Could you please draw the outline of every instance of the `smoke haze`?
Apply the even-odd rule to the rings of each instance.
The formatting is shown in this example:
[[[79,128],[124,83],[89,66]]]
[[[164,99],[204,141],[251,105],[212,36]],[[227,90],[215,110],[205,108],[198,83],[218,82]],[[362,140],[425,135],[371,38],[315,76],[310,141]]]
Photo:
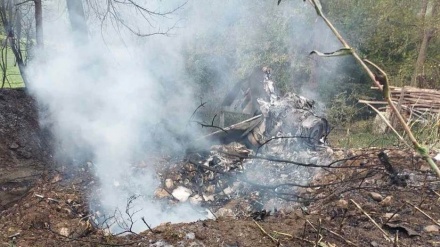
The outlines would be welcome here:
[[[99,197],[99,209],[111,213],[117,208],[124,212],[129,196],[142,195],[135,202],[133,211],[138,211],[134,231],[145,230],[145,225],[138,219],[143,216],[152,227],[163,222],[188,222],[203,218],[198,209],[185,204],[168,208],[153,199],[154,190],[159,184],[152,166],[146,171],[140,172],[133,167],[153,154],[163,153],[174,154],[184,151],[184,144],[193,136],[200,135],[200,126],[188,124],[189,117],[200,102],[200,97],[217,99],[233,84],[233,80],[243,75],[249,68],[261,65],[267,61],[260,59],[257,53],[267,48],[255,46],[262,37],[273,39],[281,44],[291,43],[293,57],[282,58],[290,62],[305,58],[311,50],[318,48],[309,43],[315,16],[313,8],[298,1],[292,1],[277,7],[275,1],[213,1],[191,0],[180,9],[165,18],[156,15],[149,25],[137,11],[129,8],[121,9],[120,16],[134,29],[144,33],[166,30],[171,27],[170,36],[155,36],[140,38],[110,21],[100,23],[96,16],[97,11],[105,11],[105,1],[96,0],[96,5],[86,7],[90,36],[90,41],[78,44],[70,27],[65,6],[58,1],[49,1],[45,10],[45,36],[46,50],[31,64],[28,72],[32,83],[29,88],[46,110],[43,115],[42,123],[51,127],[58,141],[57,154],[58,158],[74,160],[79,163],[92,159],[93,167],[100,184]],[[207,81],[202,85],[189,74],[202,65],[207,66],[218,75],[217,81]],[[139,1],[156,11],[166,11],[181,5],[184,1]],[[269,28],[274,27],[292,27],[289,40],[279,38]],[[194,56],[195,52],[211,59],[208,64]],[[202,91],[209,84],[213,94]],[[297,78],[288,78],[287,83],[293,83]],[[284,20],[287,24],[276,24]],[[330,50],[335,47],[325,46]]]

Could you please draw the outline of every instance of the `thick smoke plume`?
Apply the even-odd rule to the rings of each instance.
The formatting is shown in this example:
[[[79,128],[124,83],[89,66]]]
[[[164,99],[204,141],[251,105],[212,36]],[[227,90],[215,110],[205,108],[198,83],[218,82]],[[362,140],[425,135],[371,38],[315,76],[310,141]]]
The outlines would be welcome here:
[[[146,229],[139,218],[144,216],[147,222],[153,226],[165,222],[181,222],[192,221],[205,217],[199,210],[184,204],[170,209],[153,200],[153,193],[159,183],[151,164],[147,171],[138,172],[135,167],[142,161],[147,164],[151,162],[149,157],[163,153],[170,155],[182,152],[192,136],[197,136],[200,126],[188,124],[189,118],[199,103],[200,89],[191,77],[191,56],[187,52],[204,50],[214,58],[223,57],[217,51],[208,49],[217,47],[220,40],[224,51],[235,51],[225,60],[213,58],[212,70],[223,76],[216,82],[205,82],[214,84],[213,90],[225,89],[233,84],[230,73],[243,74],[241,61],[254,52],[250,49],[258,40],[260,32],[268,32],[268,26],[253,24],[266,15],[276,14],[275,22],[285,17],[296,28],[292,30],[291,39],[278,42],[291,42],[297,57],[305,56],[315,47],[300,36],[311,36],[307,29],[311,18],[304,18],[304,11],[314,17],[313,8],[299,3],[286,4],[282,7],[277,7],[274,1],[190,1],[180,9],[164,18],[156,16],[149,25],[135,10],[121,9],[121,17],[136,30],[144,32],[153,32],[159,28],[163,30],[173,27],[168,36],[138,37],[117,24],[96,20],[96,10],[105,11],[105,1],[96,0],[94,6],[86,6],[90,36],[89,42],[77,43],[78,38],[71,31],[64,5],[57,1],[47,1],[44,26],[46,47],[43,53],[37,55],[28,72],[32,83],[29,87],[44,108],[42,123],[51,127],[58,141],[57,157],[63,160],[72,160],[77,163],[84,163],[90,160],[100,184],[98,209],[107,212],[124,211],[129,197],[135,195],[142,195],[135,202],[133,211],[137,211],[134,232]],[[181,5],[182,1],[161,2],[139,1],[155,10],[167,11]],[[249,61],[250,66],[260,66],[262,61]],[[217,97],[216,90],[212,96],[205,92],[204,98]],[[303,13],[299,18],[296,13]]]

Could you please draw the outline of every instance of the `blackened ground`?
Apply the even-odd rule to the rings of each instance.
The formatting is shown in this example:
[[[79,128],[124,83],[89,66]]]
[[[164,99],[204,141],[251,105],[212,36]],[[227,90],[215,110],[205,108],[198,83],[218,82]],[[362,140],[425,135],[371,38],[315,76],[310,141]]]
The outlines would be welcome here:
[[[32,185],[41,175],[46,168],[51,165],[51,156],[49,134],[39,127],[37,103],[23,90],[14,90],[2,89],[0,92],[0,211],[1,211],[25,195]]]
[[[299,207],[286,210],[281,208],[267,216],[259,211],[259,218],[252,214],[235,217],[225,217],[185,224],[163,224],[150,231],[122,236],[111,236],[104,230],[95,228],[91,220],[87,197],[97,184],[87,164],[76,169],[54,171],[50,158],[49,146],[38,126],[37,110],[34,101],[22,91],[1,91],[0,96],[0,174],[2,189],[0,201],[9,200],[0,212],[0,246],[187,246],[323,246],[440,246],[439,222],[440,218],[440,181],[421,158],[409,150],[392,149],[386,150],[391,164],[397,171],[397,176],[403,179],[405,183],[394,183],[394,177],[389,175],[377,156],[382,151],[374,148],[354,150],[335,150],[334,159],[347,159],[338,163],[339,168],[325,168],[311,181],[316,187],[300,189],[298,195],[311,201]],[[146,223],[150,216],[145,215]]]

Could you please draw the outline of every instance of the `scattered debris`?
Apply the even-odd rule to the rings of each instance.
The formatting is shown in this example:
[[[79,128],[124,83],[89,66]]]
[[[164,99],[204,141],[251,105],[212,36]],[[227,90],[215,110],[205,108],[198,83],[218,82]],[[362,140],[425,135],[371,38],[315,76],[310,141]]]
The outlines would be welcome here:
[[[182,202],[186,202],[192,193],[192,191],[191,190],[187,188],[182,186],[178,186],[172,193],[173,197]]]
[[[388,223],[384,225],[385,228],[391,231],[394,235],[395,231],[403,232],[409,236],[410,237],[421,236],[419,233],[411,228],[404,225],[398,224],[394,224]]]

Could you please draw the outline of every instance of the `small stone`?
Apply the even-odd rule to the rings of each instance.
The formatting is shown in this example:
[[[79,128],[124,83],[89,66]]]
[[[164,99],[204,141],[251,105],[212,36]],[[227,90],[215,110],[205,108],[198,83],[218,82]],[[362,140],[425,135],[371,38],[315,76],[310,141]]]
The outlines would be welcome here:
[[[347,209],[348,207],[348,202],[346,200],[342,199],[340,199],[336,204],[338,208]]]
[[[187,233],[185,237],[187,240],[191,240],[195,239],[195,233],[191,232],[189,233]]]
[[[228,195],[232,193],[233,191],[231,187],[228,187],[223,190],[223,191],[225,195]]]
[[[203,199],[206,201],[214,201],[214,195],[207,195],[203,194]]]
[[[68,228],[64,227],[62,227],[59,232],[59,234],[65,237],[68,237],[70,234],[70,232]]]
[[[373,241],[370,243],[372,247],[379,247],[379,244],[375,241]]]
[[[426,226],[422,229],[426,232],[432,233],[435,232],[439,232],[439,226],[435,225],[429,225],[427,226]]]
[[[340,159],[338,158],[343,158],[344,156],[344,152],[340,150],[339,150],[335,152],[334,151],[334,155],[336,156],[336,158]]]
[[[329,155],[333,155],[334,152],[332,148],[328,147],[326,149],[326,153]]]
[[[174,187],[174,183],[173,180],[168,178],[168,179],[165,180],[165,187],[168,189],[172,189]]]
[[[154,193],[155,197],[161,199],[161,198],[165,198],[169,196],[169,193],[165,190],[163,188],[159,188],[157,189],[156,189]]]
[[[424,171],[424,172],[432,170],[431,169],[431,168],[428,164],[424,163],[420,166],[420,171]]]
[[[180,201],[183,202],[187,201],[189,197],[192,193],[193,192],[189,189],[185,187],[181,186],[180,186],[176,188],[172,193],[173,196]]]
[[[388,196],[384,198],[380,203],[383,207],[386,207],[391,205],[392,200],[392,196]]]
[[[211,185],[207,186],[205,190],[206,190],[207,193],[211,194],[215,192],[215,185]]]
[[[394,221],[399,220],[397,219],[401,216],[398,214],[390,213],[386,213],[381,217],[383,217],[385,221]]]
[[[13,149],[18,149],[19,147],[19,146],[16,142],[12,142],[14,143],[10,144],[9,148],[15,150]]]
[[[106,236],[111,236],[112,235],[112,231],[111,233],[110,229],[106,228],[104,229],[103,230],[103,235]]]
[[[289,178],[287,177],[290,175],[287,174],[282,174],[279,176],[283,179]]]
[[[235,217],[235,216],[232,210],[230,209],[224,208],[220,208],[215,214],[216,217]]]
[[[439,161],[440,161],[440,153],[439,153],[434,157],[433,158],[434,160]]]
[[[369,195],[372,199],[378,202],[381,202],[383,199],[382,195],[381,195],[378,193],[374,192],[370,192]]]

